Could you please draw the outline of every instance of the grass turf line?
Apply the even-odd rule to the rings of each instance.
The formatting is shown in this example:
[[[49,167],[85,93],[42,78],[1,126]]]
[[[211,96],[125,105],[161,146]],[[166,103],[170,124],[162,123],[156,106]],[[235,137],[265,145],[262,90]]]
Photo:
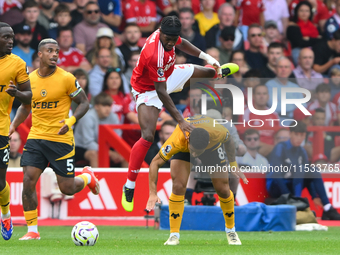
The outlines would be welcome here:
[[[238,232],[239,236],[242,242],[242,246],[228,246],[225,232],[199,231],[182,231],[180,245],[178,246],[163,246],[169,235],[169,231],[154,230],[153,228],[146,229],[142,227],[122,227],[98,226],[99,234],[99,238],[97,244],[92,247],[79,247],[74,245],[71,239],[71,233],[72,227],[39,227],[39,231],[41,236],[41,240],[23,241],[17,240],[26,233],[27,228],[15,226],[12,238],[8,241],[0,240],[0,247],[4,254],[41,254],[45,255],[54,254],[61,254],[65,255],[72,254],[89,254],[93,255],[98,254],[145,254],[149,255],[154,254],[178,254],[182,255],[191,254],[197,255],[202,254],[285,254],[339,254],[340,248],[340,227],[330,227],[328,231],[300,232]]]

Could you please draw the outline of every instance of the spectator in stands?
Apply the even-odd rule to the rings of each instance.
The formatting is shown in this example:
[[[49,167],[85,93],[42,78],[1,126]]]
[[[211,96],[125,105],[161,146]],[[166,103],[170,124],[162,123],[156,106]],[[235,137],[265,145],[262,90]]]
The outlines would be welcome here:
[[[54,39],[56,39],[58,34],[58,30],[63,27],[65,27],[69,25],[71,21],[71,16],[69,7],[65,4],[60,3],[54,10],[55,16],[54,18],[57,24],[57,26],[48,30],[49,36]]]
[[[262,75],[260,70],[258,69],[251,69],[245,73],[243,77],[244,78],[243,81],[244,87],[243,92],[245,101],[245,105],[247,105],[248,101],[248,88],[253,88],[261,83],[261,79]]]
[[[287,169],[293,168],[292,166],[303,171],[292,171],[288,172],[284,171],[276,171],[268,172],[266,178],[266,185],[269,195],[274,198],[280,197],[283,194],[291,193],[295,196],[300,197],[303,189],[305,186],[307,188],[315,203],[320,202],[314,200],[318,197],[321,199],[324,211],[322,217],[323,220],[340,220],[340,214],[333,208],[328,199],[320,172],[310,172],[306,166],[308,166],[308,159],[307,154],[301,145],[306,136],[307,128],[305,124],[300,122],[294,127],[290,127],[290,138],[288,141],[277,144],[274,149],[269,158],[269,162],[272,167],[287,167]]]
[[[330,18],[326,21],[324,29],[325,31],[325,38],[329,40],[333,38],[333,33],[340,28],[340,2],[339,0],[335,0],[336,5],[335,12]]]
[[[58,43],[60,48],[59,55],[58,66],[69,72],[72,72],[77,69],[80,68],[84,69],[86,71],[90,71],[92,67],[83,54],[79,49],[72,47],[71,47],[73,43],[73,35],[72,28],[70,27],[60,27],[58,33],[57,41]]]
[[[219,51],[220,58],[220,62],[222,63],[226,63],[230,62],[230,57],[233,49],[233,45],[235,38],[235,27],[231,26],[229,27],[225,27],[221,32],[219,40],[220,40],[221,46],[219,47],[217,47]]]
[[[336,104],[337,105],[339,105],[340,101],[337,100],[340,98],[340,68],[333,68],[330,72],[330,79],[329,84],[331,88],[332,102]]]
[[[20,7],[14,6],[9,9],[6,6],[0,7],[0,11],[1,13],[1,7],[3,11],[5,8],[6,10],[7,11],[1,14],[0,15],[0,22],[4,22],[8,24],[12,27],[17,24],[22,22],[24,19],[22,12],[22,5],[20,2]],[[18,0],[12,0],[14,1],[10,1],[14,4],[14,2],[18,2]],[[0,1],[0,4],[5,4],[5,2],[4,1]],[[23,3],[25,1],[19,0]]]
[[[100,8],[101,13],[101,17],[104,23],[108,24],[109,26],[117,28],[120,26],[122,19],[122,11],[121,1],[119,0],[102,0],[97,2]]]
[[[195,22],[193,10],[189,8],[183,8],[179,10],[179,18],[182,25],[181,30],[180,36],[188,41],[201,50],[204,51],[206,50],[206,44],[205,39],[199,34],[201,33],[195,32],[192,28]],[[201,65],[203,64],[203,60],[202,60],[197,57],[196,57],[189,55],[188,54],[187,63],[198,64],[196,65]],[[225,63],[227,62],[223,62],[221,59],[222,63]]]
[[[206,51],[206,53],[213,57],[214,58],[218,61],[219,61],[219,52],[217,48],[213,47],[212,48],[208,48]],[[205,65],[207,64],[205,60],[204,66]]]
[[[102,91],[110,95],[113,99],[112,110],[118,117],[121,124],[124,122],[124,117],[123,119],[125,113],[129,112],[128,107],[129,104],[131,100],[131,98],[130,94],[125,94],[124,90],[122,77],[121,70],[120,68],[109,68],[106,73],[104,78],[103,85],[103,89]]]
[[[313,68],[316,72],[326,75],[330,72],[332,68],[337,67],[335,68],[340,68],[339,64],[340,62],[340,29],[338,29],[333,35],[333,39],[326,41],[322,41],[319,43],[314,45],[312,48],[315,58]]]
[[[220,22],[217,13],[213,11],[213,9],[215,4],[215,0],[201,0],[202,11],[195,15],[195,18],[198,22],[200,34],[205,37],[206,32],[210,30],[213,26],[219,24]]]
[[[229,76],[228,79],[232,84],[242,89],[244,88],[243,81],[243,76],[249,69],[249,68],[245,60],[245,54],[243,51],[239,50],[237,51],[233,51],[230,56],[230,60],[225,62],[229,62],[237,64],[239,67],[240,68],[238,72],[234,73],[234,74]]]
[[[293,119],[297,121],[300,121],[306,124],[307,128],[308,127],[312,125],[311,119],[312,121],[312,116],[310,115],[306,115],[298,108],[296,108],[293,113]]]
[[[167,121],[166,121],[162,124],[161,129],[159,132],[159,141],[157,142],[155,141],[151,146],[145,158],[145,162],[150,165],[150,164],[152,160],[158,153],[160,149],[164,143],[171,135],[174,131],[176,127],[177,123],[175,121],[171,120]],[[170,168],[170,161],[168,161],[161,167],[164,168]]]
[[[330,16],[327,8],[323,1],[319,0],[308,0],[308,2],[312,5],[313,13],[314,13],[313,18],[313,22],[322,33],[326,22],[329,17]],[[294,18],[295,13],[295,9],[298,3],[305,0],[294,0],[290,2],[289,6],[290,16]]]
[[[33,0],[27,0],[23,5],[23,10],[24,21],[16,26],[14,27],[14,31],[18,27],[25,25],[29,25],[31,29],[33,35],[32,40],[30,44],[30,47],[35,50],[37,50],[38,45],[41,40],[46,38],[48,37],[48,33],[46,29],[36,20],[38,20],[39,12],[39,6],[37,2]]]
[[[299,86],[307,89],[311,91],[314,91],[318,84],[322,83],[323,81],[323,76],[312,69],[312,68],[314,61],[314,52],[309,48],[304,48],[300,50],[298,62],[299,64],[293,71],[295,77]]]
[[[277,25],[275,21],[269,20],[265,22],[264,29],[264,41],[265,41],[267,46],[273,42],[281,42],[282,40],[282,36],[279,31]],[[272,0],[268,0],[270,1]]]
[[[291,44],[292,50],[292,55],[294,63],[297,63],[297,59],[301,48],[308,47],[312,46],[322,41],[321,36],[318,31],[317,27],[313,24],[312,19],[313,21],[313,16],[312,5],[306,1],[302,1],[296,5],[294,13],[293,22],[290,22],[287,31],[286,35]]]
[[[233,26],[235,17],[235,12],[234,8],[231,4],[227,3],[223,3],[220,7],[218,11],[218,17],[220,21],[220,23],[214,26],[206,32],[205,39],[207,48],[216,47],[220,47],[221,44],[219,40],[220,35],[223,28],[229,26],[227,27]],[[236,27],[235,26],[234,42],[233,46],[233,50],[240,50],[244,48],[243,43],[244,45],[243,36],[240,30]]]
[[[32,56],[32,68],[29,68],[29,71],[32,72],[40,67],[40,59],[37,53],[37,52],[36,50]]]
[[[131,84],[130,82],[133,70],[135,67],[139,58],[140,54],[140,52],[138,51],[132,51],[130,55],[130,59],[126,62],[128,63],[128,67],[125,72],[124,74],[125,78],[128,83],[129,89],[130,92],[131,88]],[[125,92],[127,92],[126,90]]]
[[[80,86],[84,91],[87,97],[90,102],[93,101],[91,97],[91,94],[89,94],[89,78],[88,73],[84,70],[80,68],[73,71],[73,74],[76,78]],[[71,105],[71,109],[73,113],[74,112],[78,104],[72,101]]]
[[[257,68],[259,69],[264,67],[266,65],[267,61],[267,56],[266,58],[267,51],[267,47],[265,42],[263,38],[263,33],[262,29],[259,25],[255,24],[253,24],[249,26],[248,34],[249,46],[249,50],[245,50],[245,59],[249,66],[254,69]]]
[[[57,24],[54,19],[54,9],[58,3],[56,2],[58,1],[50,0],[39,0],[40,6],[41,7],[40,12],[38,19],[38,21],[48,32],[48,30],[57,26]]]
[[[275,78],[276,76],[276,72],[275,70],[277,62],[277,59],[283,56],[284,56],[284,45],[278,42],[272,42],[268,47],[268,51],[267,55],[268,57],[268,63],[261,69],[262,77],[265,78]]]
[[[309,105],[308,108],[309,111],[312,111],[318,108],[321,108],[325,110],[325,121],[324,125],[327,126],[332,126],[337,119],[337,108],[336,104],[332,103],[331,100],[331,89],[329,85],[324,83],[317,85],[315,92],[316,92],[316,100]]]
[[[95,55],[96,59],[96,64],[93,68],[89,73],[89,93],[94,97],[99,94],[102,90],[103,85],[104,77],[108,69],[111,65],[112,61],[112,54],[110,50],[105,48],[101,48]]]
[[[274,139],[274,143],[275,147],[278,143],[282,142],[285,142],[289,140],[290,138],[290,131],[286,128],[283,128],[279,129],[275,134]]]
[[[126,20],[126,23],[135,23],[139,26],[142,33],[142,37],[147,37],[153,33],[155,29],[156,25],[156,3],[150,0],[137,0],[135,1],[127,1],[123,9],[123,13]]]
[[[248,0],[246,1],[242,0],[238,0],[236,6],[236,16],[234,21],[234,25],[237,26],[239,22],[241,13],[242,13],[241,26],[241,30],[246,41],[249,40],[249,34],[248,30],[252,24],[259,24],[259,26],[263,28],[265,22],[263,13],[265,9],[264,10],[264,5],[262,0]]]
[[[83,13],[83,20],[74,27],[74,36],[76,44],[76,47],[84,53],[84,55],[93,47],[95,42],[97,33],[100,28],[105,27],[109,27],[105,24],[100,22],[100,10],[98,5],[95,1],[90,1],[85,5],[85,9]]]
[[[30,47],[30,44],[32,40],[32,33],[31,29],[29,25],[23,24],[16,26],[15,35],[16,46],[12,49],[12,53],[18,56],[26,62],[27,66],[27,67],[31,68],[32,66],[32,55],[33,55],[35,51]]]
[[[199,103],[201,99],[202,94],[202,90],[198,88],[192,87],[191,87],[188,92],[189,99],[189,103],[183,111],[183,117],[186,118],[200,113],[200,108]]]
[[[276,25],[278,30],[280,34],[285,35],[288,24],[289,18],[289,14],[287,2],[286,0],[263,0],[264,8],[265,9],[263,13],[264,15],[264,19],[266,22],[271,21]],[[264,28],[266,29],[266,24],[265,22]]]
[[[19,133],[15,131],[11,136],[11,139],[9,140],[10,148],[9,160],[8,167],[20,167],[20,160],[22,155],[19,151],[21,144],[21,140],[20,135]]]
[[[74,134],[75,142],[76,146],[75,151],[76,153],[75,157],[75,161],[85,160],[89,161],[91,167],[98,167],[98,133],[99,125],[106,124],[118,124],[119,122],[117,115],[111,111],[112,99],[107,93],[101,93],[94,98],[94,108],[92,108],[84,115],[82,119],[78,121]],[[121,136],[122,131],[118,129],[114,131]],[[110,150],[110,159],[115,158],[112,152]]]
[[[270,114],[262,115],[258,115],[251,112],[249,106],[245,108],[244,115],[240,115],[237,122],[244,122],[244,125],[250,127],[247,122],[251,120],[251,125],[260,126],[265,127],[263,128],[279,127],[280,123],[277,120],[280,118],[276,112]],[[253,99],[252,106],[257,110],[264,111],[269,109],[267,105],[268,105],[269,96],[267,87],[261,84],[253,87]],[[259,148],[259,153],[264,156],[268,156],[274,147],[274,136],[275,130],[261,130],[259,133],[260,137]],[[268,119],[273,120],[277,121],[268,121]]]
[[[288,118],[293,118],[293,112],[297,106],[290,104],[286,105],[286,115],[281,115],[281,89],[286,87],[295,88],[299,88],[298,85],[289,80],[289,76],[290,76],[292,72],[291,63],[289,59],[285,57],[281,57],[277,60],[276,71],[276,78],[268,81],[265,85],[268,87],[269,95],[269,105],[272,105],[273,99],[273,88],[277,88],[277,106],[276,111],[279,115],[281,120]],[[304,98],[303,94],[298,92],[293,93],[287,93],[286,96],[287,99],[297,99]]]
[[[138,43],[142,35],[140,28],[136,23],[128,23],[125,27],[123,32],[123,36],[125,39],[122,44],[122,45],[118,47],[124,59],[125,65],[124,69],[128,68],[129,67],[128,60],[130,59],[132,51],[141,51],[141,47],[138,46]]]
[[[258,151],[260,147],[260,135],[258,130],[254,129],[247,129],[244,133],[243,138],[244,136],[244,143],[247,149],[247,152],[242,156],[244,157],[236,157],[236,160],[239,166],[242,165],[253,167],[259,167],[255,169],[261,172],[265,172],[265,168],[266,166],[268,170],[269,164],[266,158],[261,155]]]
[[[77,6],[76,9],[71,12],[72,21],[71,22],[71,26],[74,27],[83,20],[84,12],[86,4],[91,0],[74,0],[74,2],[76,5]]]
[[[231,121],[233,118],[233,114],[232,107],[230,105],[226,104],[224,106],[223,104],[222,111],[222,118],[228,120],[226,121]]]
[[[1,2],[0,0],[0,15],[2,15],[8,11],[13,8],[16,8],[21,9],[22,7],[22,0],[21,1],[19,0],[9,0],[11,1],[6,0],[2,0]]]

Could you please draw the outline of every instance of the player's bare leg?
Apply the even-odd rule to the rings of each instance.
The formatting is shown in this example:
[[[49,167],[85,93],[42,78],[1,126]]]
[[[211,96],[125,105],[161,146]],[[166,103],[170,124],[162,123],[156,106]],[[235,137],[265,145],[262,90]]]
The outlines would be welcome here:
[[[8,240],[11,238],[13,231],[13,226],[11,218],[10,209],[10,189],[9,185],[6,180],[6,176],[7,170],[6,168],[0,168],[0,193],[1,219],[1,233],[4,240]]]
[[[156,129],[156,125],[159,113],[159,109],[153,106],[148,106],[142,103],[138,108],[138,118],[139,124],[141,128],[141,137],[134,145],[131,150],[127,180],[126,184],[123,187],[123,191],[122,198],[121,202],[124,209],[129,212],[133,210],[133,199],[135,186],[135,182],[142,164],[147,153],[154,140],[154,137]]]
[[[172,185],[172,192],[169,199],[169,210],[170,232],[170,236],[168,240],[163,245],[178,245],[180,236],[179,232],[182,220],[184,208],[184,197],[188,180],[190,173],[191,166],[190,162],[185,161],[176,159],[172,159],[171,162],[171,176],[173,184]]]
[[[241,242],[235,230],[234,209],[234,196],[232,191],[230,190],[229,183],[228,173],[213,173],[211,179],[214,187],[219,197],[221,209],[222,209],[225,221],[225,228],[228,241],[229,245],[241,245]]]
[[[39,178],[43,171],[38,168],[30,166],[24,166],[23,169],[24,174],[23,183],[22,199],[25,219],[28,227],[28,233],[18,240],[40,240],[40,235],[38,231],[38,213],[37,208],[38,202],[36,190],[36,184]]]

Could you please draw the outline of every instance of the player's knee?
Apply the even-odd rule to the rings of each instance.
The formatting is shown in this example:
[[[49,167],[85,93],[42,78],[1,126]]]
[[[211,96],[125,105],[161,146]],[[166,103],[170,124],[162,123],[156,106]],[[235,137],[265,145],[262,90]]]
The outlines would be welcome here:
[[[216,193],[219,194],[217,195],[223,198],[228,198],[230,195],[230,190],[229,185],[225,184],[226,185],[220,185],[215,188],[216,189]]]
[[[26,174],[24,174],[23,181],[23,190],[32,191],[36,190],[35,189],[36,182],[28,175]]]
[[[172,190],[174,194],[179,195],[184,195],[186,191],[186,184],[179,182],[173,182],[173,186]]]
[[[63,185],[59,186],[60,191],[65,195],[70,195],[68,196],[73,195],[75,194],[74,189],[73,187],[67,186],[61,186]]]
[[[144,139],[149,142],[153,143],[154,141],[154,135],[150,132],[151,133],[146,132],[148,133],[143,134],[143,139]]]

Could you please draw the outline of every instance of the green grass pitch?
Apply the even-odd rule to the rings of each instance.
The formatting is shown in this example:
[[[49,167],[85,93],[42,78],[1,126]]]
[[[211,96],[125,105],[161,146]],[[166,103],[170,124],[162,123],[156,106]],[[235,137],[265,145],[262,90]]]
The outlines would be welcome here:
[[[71,233],[72,227],[38,227],[41,235],[41,240],[23,241],[17,240],[26,233],[27,228],[15,226],[12,238],[8,241],[0,240],[1,254],[23,254],[27,255],[34,254],[41,254],[45,255],[54,254],[62,255],[77,254],[120,254],[127,254],[131,255],[140,254],[145,254],[149,255],[154,254],[160,255],[171,254],[181,255],[190,254],[198,255],[203,254],[275,254],[340,254],[340,227],[330,227],[328,231],[300,232],[238,232],[239,236],[242,242],[242,246],[228,246],[225,232],[199,231],[181,231],[181,242],[179,246],[163,246],[169,235],[169,231],[155,230],[152,228],[147,229],[142,227],[120,227],[98,226],[99,234],[99,238],[95,246],[91,247],[79,247],[74,245],[70,237]]]

